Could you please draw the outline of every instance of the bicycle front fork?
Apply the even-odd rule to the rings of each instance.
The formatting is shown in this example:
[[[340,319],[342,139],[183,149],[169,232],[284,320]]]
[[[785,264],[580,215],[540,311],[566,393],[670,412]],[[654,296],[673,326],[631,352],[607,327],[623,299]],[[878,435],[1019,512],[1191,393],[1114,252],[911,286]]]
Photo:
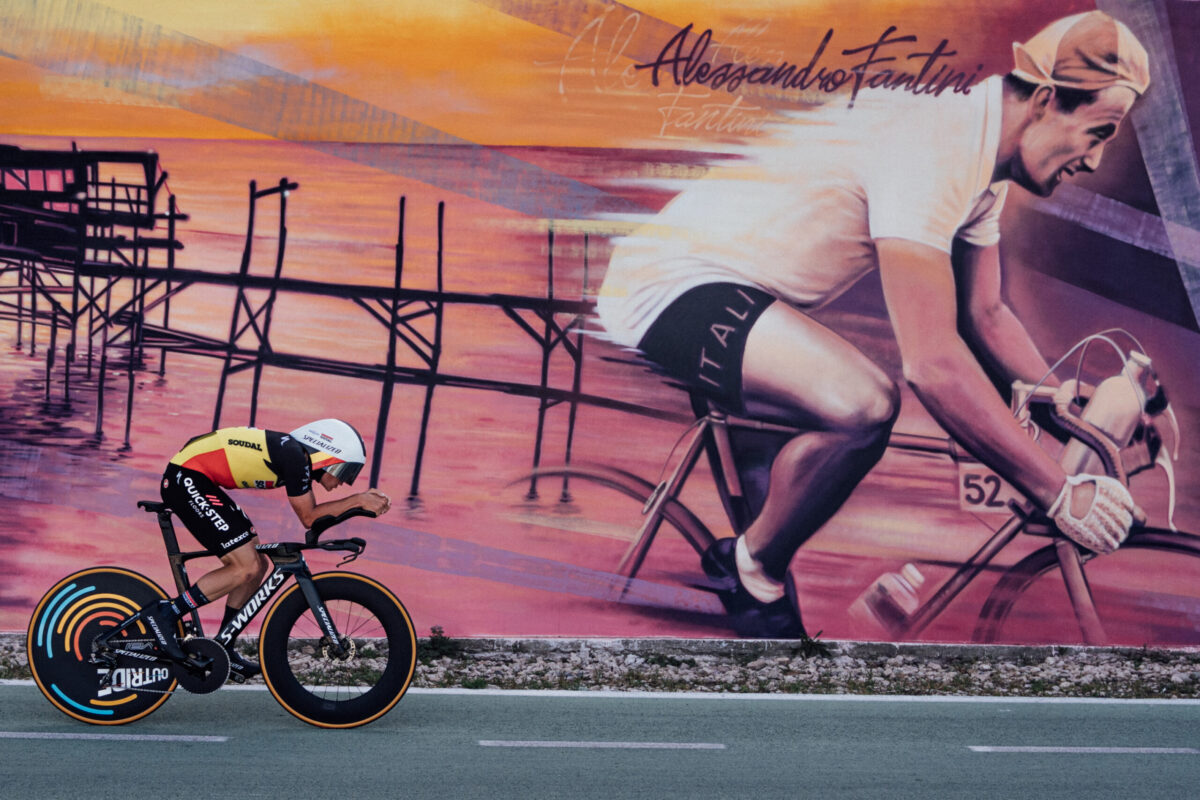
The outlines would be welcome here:
[[[1063,578],[1075,615],[1083,636],[1085,645],[1100,645],[1107,642],[1107,637],[1095,607],[1094,599],[1083,568],[1083,558],[1077,545],[1069,539],[1060,538],[1055,541],[1055,547]]]
[[[296,577],[309,607],[327,642],[327,655],[343,660],[353,655],[353,643],[343,639],[337,629],[312,579],[311,573],[298,573]]]

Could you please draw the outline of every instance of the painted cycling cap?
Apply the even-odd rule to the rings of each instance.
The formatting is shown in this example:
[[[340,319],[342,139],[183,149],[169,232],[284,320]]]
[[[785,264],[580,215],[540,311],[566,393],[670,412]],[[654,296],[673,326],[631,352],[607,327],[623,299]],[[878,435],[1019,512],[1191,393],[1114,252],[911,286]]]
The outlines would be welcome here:
[[[1050,24],[1026,42],[1013,44],[1015,66],[1013,73],[1023,80],[1037,84],[1048,84],[1085,90],[1097,90],[1113,86],[1125,86],[1142,95],[1150,83],[1148,57],[1145,49],[1125,25],[1100,11],[1091,11],[1066,17]]]

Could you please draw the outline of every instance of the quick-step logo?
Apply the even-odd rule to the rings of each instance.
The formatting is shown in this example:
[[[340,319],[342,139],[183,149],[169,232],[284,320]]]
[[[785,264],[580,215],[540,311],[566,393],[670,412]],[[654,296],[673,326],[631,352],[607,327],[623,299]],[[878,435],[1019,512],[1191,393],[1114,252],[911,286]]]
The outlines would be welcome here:
[[[230,530],[229,524],[222,518],[220,514],[199,491],[195,488],[193,479],[189,477],[184,477],[183,484],[190,498],[190,504],[196,513],[210,520],[217,529],[224,532]]]

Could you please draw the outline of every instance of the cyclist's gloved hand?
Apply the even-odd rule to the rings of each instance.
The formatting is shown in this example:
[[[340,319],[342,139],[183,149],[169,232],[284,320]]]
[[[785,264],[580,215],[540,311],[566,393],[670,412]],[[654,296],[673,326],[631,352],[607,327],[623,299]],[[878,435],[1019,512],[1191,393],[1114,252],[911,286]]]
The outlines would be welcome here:
[[[1123,484],[1111,477],[1084,474],[1068,476],[1059,495],[1047,512],[1064,535],[1086,548],[1102,554],[1109,553],[1117,549],[1127,536],[1135,516],[1138,511],[1131,495]],[[1072,496],[1077,487],[1086,482],[1093,482],[1095,490],[1090,506],[1081,518],[1072,515],[1071,502]]]

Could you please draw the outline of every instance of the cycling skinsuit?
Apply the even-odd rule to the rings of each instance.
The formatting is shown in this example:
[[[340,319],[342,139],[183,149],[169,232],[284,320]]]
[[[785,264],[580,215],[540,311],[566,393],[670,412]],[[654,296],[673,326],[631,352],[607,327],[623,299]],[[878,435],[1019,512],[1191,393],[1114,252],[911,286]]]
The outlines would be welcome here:
[[[192,438],[170,461],[165,471],[161,491],[162,497],[198,541],[211,553],[221,556],[249,541],[256,534],[249,519],[223,489],[269,489],[284,486],[289,497],[300,496],[311,492],[311,464],[307,451],[288,434],[246,427],[230,427]]]

